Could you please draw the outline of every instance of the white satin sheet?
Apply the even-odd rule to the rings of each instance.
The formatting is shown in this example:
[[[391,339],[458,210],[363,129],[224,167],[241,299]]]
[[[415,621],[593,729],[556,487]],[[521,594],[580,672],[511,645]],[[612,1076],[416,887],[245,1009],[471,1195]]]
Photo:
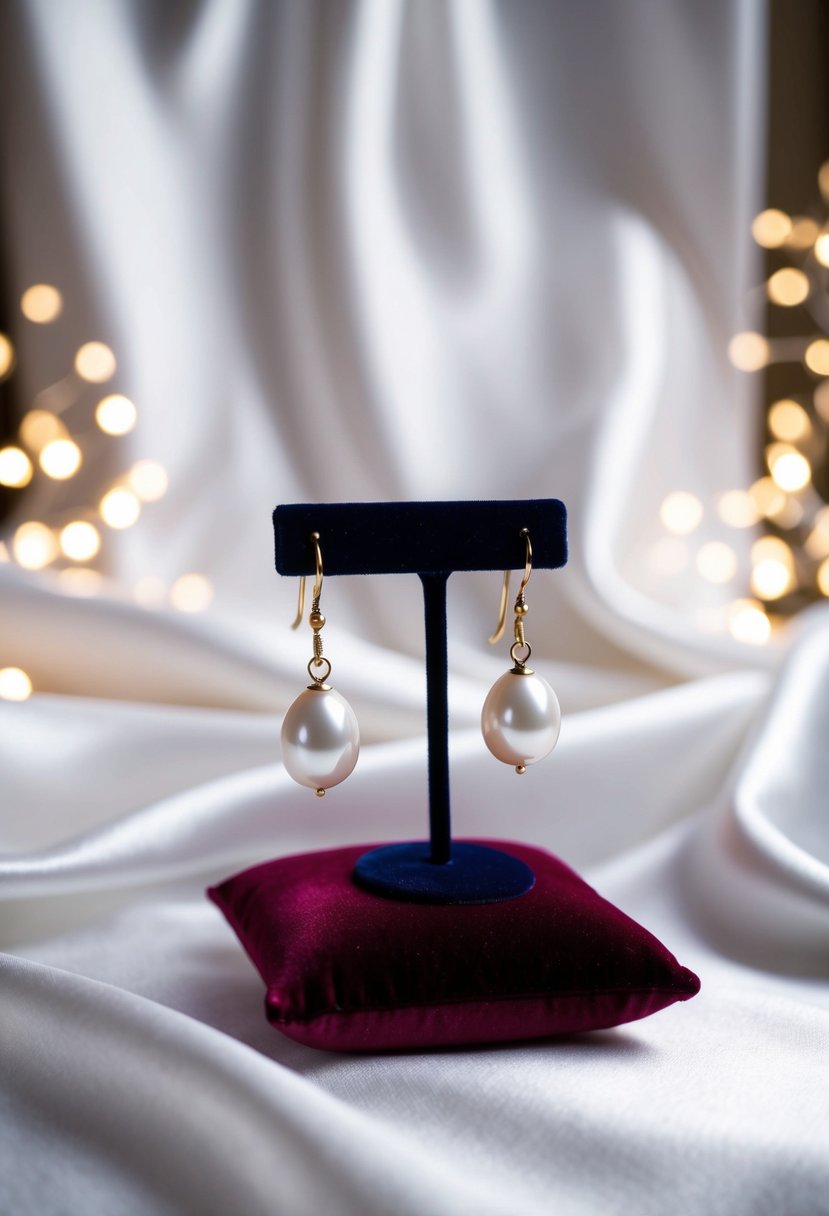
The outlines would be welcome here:
[[[765,649],[732,641],[723,611],[745,583],[751,535],[726,531],[713,508],[718,494],[755,477],[756,387],[727,363],[728,337],[752,323],[747,225],[761,198],[765,5],[756,2],[400,0],[301,3],[8,0],[2,12],[4,215],[13,291],[44,280],[65,292],[66,314],[48,334],[21,326],[18,383],[28,397],[59,376],[81,341],[104,339],[120,359],[116,386],[138,404],[137,430],[99,445],[71,487],[87,503],[133,458],[158,458],[170,472],[170,492],[104,550],[108,580],[96,598],[70,596],[55,577],[0,565],[0,663],[29,670],[37,692],[26,704],[0,703],[0,1211],[18,1216],[217,1214],[693,1214],[814,1216],[829,1211],[829,751],[829,617],[816,610]],[[520,779],[486,754],[476,726],[485,692],[507,660],[484,645],[498,601],[496,574],[449,580],[453,811],[457,833],[516,837],[556,851],[702,976],[701,995],[639,1024],[564,1042],[355,1058],[314,1052],[280,1037],[263,1019],[261,982],[202,889],[246,864],[298,850],[419,835],[425,831],[422,622],[416,579],[327,580],[326,641],[336,684],[358,711],[365,747],[354,776],[320,801],[292,783],[278,765],[279,718],[303,684],[309,637],[289,634],[295,590],[272,573],[270,513],[276,502],[558,496],[569,505],[572,557],[566,570],[532,577],[528,629],[538,667],[558,689],[566,719],[556,754]],[[652,564],[660,501],[673,489],[691,490],[706,506],[685,573],[668,577]],[[209,575],[217,598],[201,617],[137,607],[129,589],[148,574],[171,582],[187,570]],[[711,587],[693,572],[696,546],[720,538],[738,547],[741,569],[731,587]],[[55,516],[71,504],[59,485],[32,490],[15,519]]]

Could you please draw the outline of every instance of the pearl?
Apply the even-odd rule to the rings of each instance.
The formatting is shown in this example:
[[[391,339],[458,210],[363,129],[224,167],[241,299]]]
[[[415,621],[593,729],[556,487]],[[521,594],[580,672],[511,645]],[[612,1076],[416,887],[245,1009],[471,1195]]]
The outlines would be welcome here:
[[[520,672],[511,669],[498,679],[489,691],[483,707],[481,725],[485,744],[496,758],[523,771],[524,767],[542,759],[552,751],[558,739],[561,722],[561,710],[555,693],[547,681],[532,671]]]
[[[318,688],[312,686],[301,693],[288,709],[283,722],[281,734],[283,763],[290,776],[301,785],[314,789],[320,794],[343,781],[354,769],[359,753],[359,729],[353,709],[340,693],[328,687]]]

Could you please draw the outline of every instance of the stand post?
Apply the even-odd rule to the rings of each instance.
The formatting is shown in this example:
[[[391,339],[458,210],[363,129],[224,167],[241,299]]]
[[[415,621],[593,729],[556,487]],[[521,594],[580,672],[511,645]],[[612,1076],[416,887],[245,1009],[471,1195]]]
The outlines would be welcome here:
[[[427,689],[428,772],[429,782],[431,863],[446,864],[452,857],[448,735],[448,670],[446,602],[448,578],[447,574],[420,574],[424,595]]]

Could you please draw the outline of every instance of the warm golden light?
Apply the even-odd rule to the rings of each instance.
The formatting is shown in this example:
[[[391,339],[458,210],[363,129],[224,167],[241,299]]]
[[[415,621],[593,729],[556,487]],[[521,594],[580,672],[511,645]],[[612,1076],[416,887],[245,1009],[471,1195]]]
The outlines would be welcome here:
[[[20,488],[30,483],[33,473],[33,466],[27,454],[21,449],[14,445],[0,449],[0,485],[12,488]]]
[[[684,491],[675,491],[667,496],[662,503],[660,509],[660,518],[665,528],[672,533],[679,535],[686,535],[694,531],[701,521],[703,514],[702,504],[696,496]]]
[[[751,331],[745,331],[735,335],[730,341],[728,349],[729,359],[738,370],[749,372],[761,370],[769,361],[769,345],[767,341],[761,334]]]
[[[737,559],[735,551],[727,544],[720,542],[709,542],[701,546],[696,557],[696,567],[701,576],[711,583],[722,584],[730,581],[735,575],[737,568]]]
[[[8,563],[10,560],[10,555],[7,547],[4,542],[0,541],[0,563]]]
[[[829,555],[829,506],[825,506],[818,512],[813,522],[812,530],[804,542],[804,550],[810,558],[817,561]]]
[[[39,324],[46,324],[52,322],[60,315],[63,305],[63,299],[59,290],[53,286],[46,284],[36,284],[27,289],[23,294],[20,303],[22,313],[29,321]]]
[[[825,597],[829,598],[829,559],[823,561],[818,570],[816,578],[819,591]]]
[[[78,520],[68,524],[61,530],[59,538],[60,548],[66,557],[74,561],[86,561],[97,555],[101,546],[101,538],[99,532],[91,523]]]
[[[117,368],[117,363],[113,352],[108,346],[101,342],[94,341],[87,343],[80,347],[76,354],[74,364],[76,373],[83,379],[92,383],[102,383],[110,379],[114,374]]]
[[[39,453],[50,441],[67,436],[65,425],[55,414],[45,410],[35,409],[25,415],[19,427],[19,433],[21,440],[32,452]]]
[[[751,559],[754,564],[764,560],[776,560],[786,565],[788,569],[793,569],[793,560],[792,553],[788,545],[782,538],[774,536],[761,536],[751,546]]]
[[[27,570],[38,570],[44,568],[57,556],[58,547],[52,531],[45,525],[36,521],[29,521],[20,525],[15,531],[12,543],[14,557],[18,564]]]
[[[180,611],[192,613],[203,611],[209,606],[213,598],[213,589],[209,580],[204,575],[193,573],[182,575],[173,585],[170,594],[171,601],[174,607]]]
[[[815,239],[814,252],[816,260],[825,267],[829,267],[829,233],[823,233]]]
[[[772,515],[783,507],[786,501],[785,496],[770,476],[765,476],[754,482],[749,491],[751,497],[759,513],[768,516]]]
[[[137,410],[133,403],[125,396],[118,394],[113,394],[102,399],[96,407],[95,418],[98,426],[104,433],[114,436],[124,435],[132,430],[135,425],[137,417]]]
[[[141,509],[140,501],[131,490],[118,487],[107,492],[100,501],[99,508],[102,519],[111,528],[120,530],[132,526],[139,517]]]
[[[809,482],[811,478],[811,468],[807,459],[800,453],[796,451],[784,451],[777,455],[772,455],[769,462],[772,476],[776,484],[784,491],[788,493],[794,493],[804,488]]]
[[[130,470],[127,477],[130,486],[142,501],[149,502],[154,502],[160,499],[166,493],[168,486],[168,475],[162,465],[156,461],[145,459],[135,463]]]
[[[809,344],[804,355],[804,361],[809,370],[818,375],[824,376],[829,375],[829,339],[816,339]]]
[[[806,250],[813,246],[819,234],[819,224],[810,217],[799,216],[792,218],[792,225],[791,230],[785,242],[787,247],[800,250]]]
[[[759,562],[753,567],[751,575],[751,590],[763,600],[772,600],[780,598],[790,590],[793,584],[793,578],[790,569],[783,562],[769,558]]]
[[[829,161],[825,161],[821,166],[818,172],[818,182],[819,188],[824,198],[829,202]]]
[[[32,682],[27,673],[18,667],[5,667],[0,670],[0,699],[16,702],[21,702],[29,698],[32,692]]]
[[[15,354],[13,345],[10,339],[4,334],[0,332],[0,380],[6,377],[13,370],[15,359]]]
[[[51,441],[44,446],[39,455],[39,463],[43,471],[50,477],[56,480],[65,480],[73,476],[81,466],[82,460],[82,452],[76,443],[70,439],[60,438]]]
[[[811,423],[808,415],[801,405],[790,399],[781,399],[773,404],[769,412],[768,423],[770,431],[777,439],[785,441],[795,441],[803,439],[809,436],[811,432]]]
[[[723,493],[718,499],[717,508],[720,518],[729,526],[735,528],[744,528],[749,527],[757,523],[760,516],[757,506],[751,493],[743,490],[731,490]]]
[[[813,399],[815,410],[823,421],[829,424],[829,382],[824,381],[815,388]]]
[[[80,567],[69,567],[59,572],[58,578],[61,588],[65,593],[80,597],[90,597],[96,595],[100,589],[103,582],[103,577],[99,571],[90,568]]]
[[[141,578],[134,584],[133,594],[137,603],[146,608],[155,608],[160,606],[167,597],[167,587],[163,580],[157,576],[148,575]]]
[[[771,623],[761,604],[755,600],[749,599],[741,599],[732,604],[729,611],[729,630],[734,639],[745,644],[761,645],[767,642],[771,633]]]
[[[759,213],[752,222],[751,229],[752,235],[757,244],[767,249],[776,248],[784,244],[792,229],[792,221],[786,213],[780,210],[772,208]]]
[[[770,301],[777,305],[785,307],[792,307],[803,303],[809,295],[810,289],[809,279],[805,273],[795,268],[787,267],[779,270],[771,275],[767,283],[767,293]]]

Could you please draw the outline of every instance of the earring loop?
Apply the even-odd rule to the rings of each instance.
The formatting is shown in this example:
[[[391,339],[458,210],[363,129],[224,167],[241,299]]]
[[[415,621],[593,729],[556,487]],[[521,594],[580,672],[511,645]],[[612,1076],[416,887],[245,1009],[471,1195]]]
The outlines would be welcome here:
[[[557,697],[550,685],[527,665],[533,651],[525,636],[524,622],[528,609],[524,593],[532,574],[532,545],[528,529],[524,528],[518,533],[524,542],[524,571],[514,604],[513,642],[509,652],[513,666],[491,687],[483,707],[481,725],[485,744],[496,758],[514,766],[517,773],[524,774],[527,766],[545,757],[556,744],[560,730],[561,712]],[[502,585],[498,628],[488,640],[495,643],[504,633],[508,597],[509,573],[507,569]]]
[[[342,695],[327,683],[332,668],[330,660],[324,655],[321,633],[327,621],[320,608],[324,571],[319,532],[312,532],[308,538],[314,552],[315,578],[312,590],[312,605],[308,620],[312,633],[313,654],[306,667],[312,683],[295,700],[286,713],[281,732],[283,763],[290,776],[300,784],[313,788],[321,798],[327,789],[341,782],[352,772],[359,754],[359,729],[354,711]],[[296,628],[303,618],[305,601],[305,576],[301,576],[297,617],[291,628]]]

